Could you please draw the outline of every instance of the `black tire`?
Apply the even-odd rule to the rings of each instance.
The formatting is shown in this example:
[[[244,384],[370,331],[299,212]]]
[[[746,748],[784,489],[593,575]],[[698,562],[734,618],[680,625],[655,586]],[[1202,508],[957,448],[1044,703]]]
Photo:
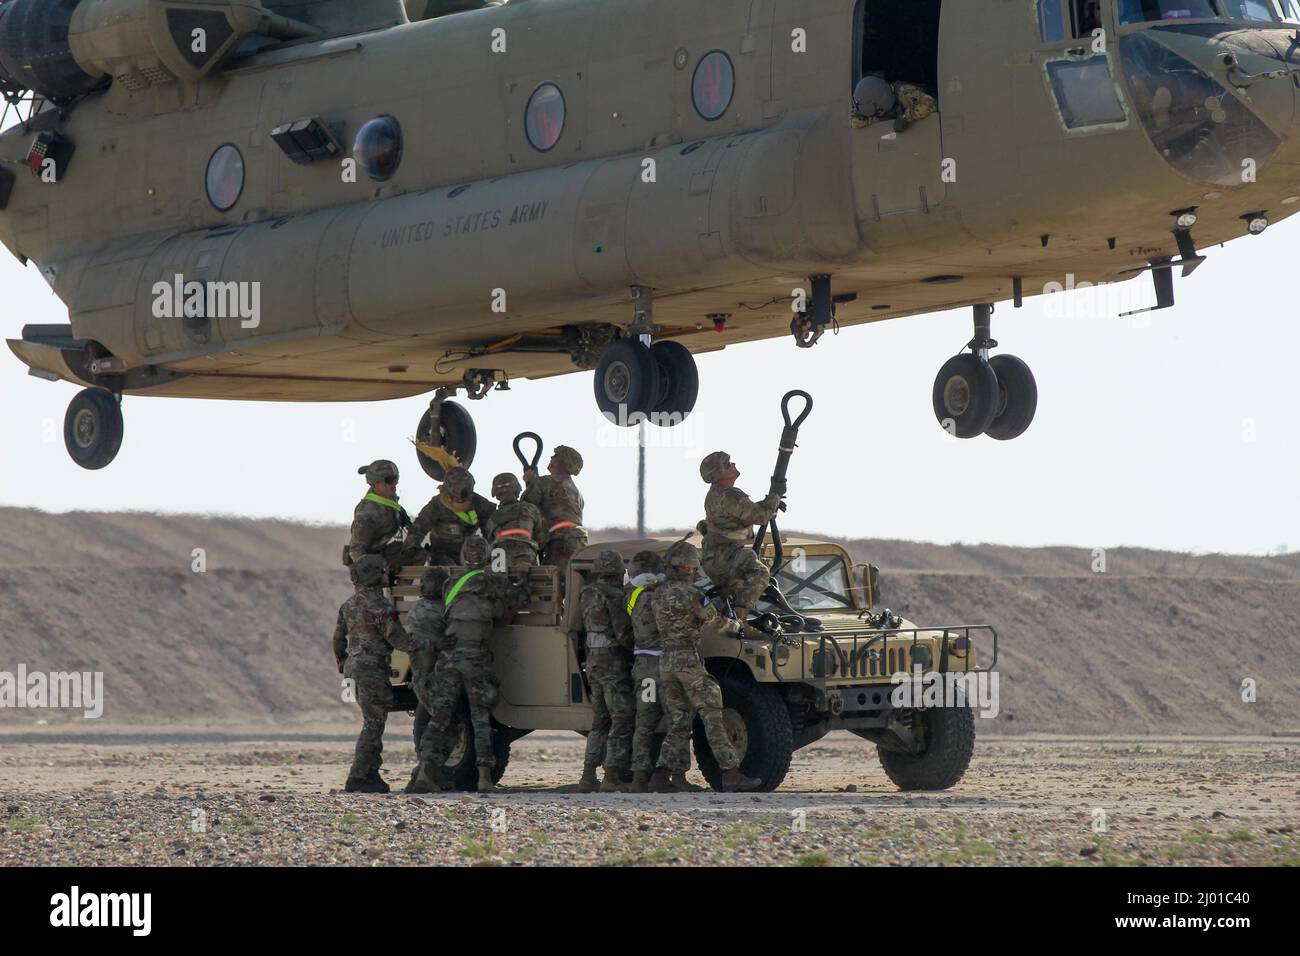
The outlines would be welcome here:
[[[123,419],[119,402],[113,394],[103,389],[87,388],[77,394],[69,405],[65,418],[64,429],[65,448],[75,463],[84,469],[97,470],[106,466],[114,460],[121,446],[124,430]]]
[[[659,367],[650,349],[637,340],[625,338],[614,341],[602,354],[595,369],[594,392],[598,407],[608,420],[623,427],[635,426],[653,410],[659,398],[660,382]]]
[[[740,768],[744,775],[760,779],[756,792],[769,792],[780,786],[789,770],[793,753],[793,735],[788,709],[775,688],[757,683],[747,676],[727,674],[720,679],[724,706],[724,722],[731,723],[737,715],[743,722],[745,734],[744,741],[737,741],[735,733],[731,735],[738,749],[744,748]],[[696,718],[693,730],[695,756],[701,772],[711,787],[716,791],[720,787],[722,772],[709,747],[703,724]]]
[[[988,437],[1001,441],[1017,438],[1029,427],[1035,416],[1038,400],[1038,391],[1033,373],[1025,362],[1013,355],[1000,354],[990,359],[990,365],[998,380],[999,398],[997,410],[994,420],[985,433]]]
[[[698,399],[699,377],[695,359],[688,349],[679,342],[666,340],[655,343],[650,349],[658,367],[660,381],[657,401],[653,409],[655,423],[666,428],[680,424],[692,413]]]
[[[450,400],[442,404],[439,423],[440,442],[434,443],[430,441],[431,435],[430,421],[427,412],[422,417],[416,433],[417,441],[438,444],[455,454],[462,466],[469,468],[474,460],[477,446],[476,428],[470,413],[462,406]],[[442,481],[445,471],[441,463],[417,451],[419,462],[425,473],[435,481]]]
[[[467,710],[462,710],[458,720],[461,737],[459,743],[454,747],[445,764],[451,775],[455,790],[476,792],[478,783],[477,754]],[[511,742],[504,729],[493,725],[493,746],[495,754],[495,762],[493,770],[493,782],[498,783],[504,774],[510,758]],[[422,704],[417,706],[413,726],[413,741],[418,754],[421,736],[429,723],[430,715]]]
[[[963,353],[948,360],[942,367],[935,380],[933,391],[933,409],[939,423],[958,438],[969,439],[984,434],[992,423],[997,411],[999,394],[997,376],[988,362],[979,356],[971,353]]]
[[[974,713],[969,707],[938,707],[916,712],[917,717],[924,722],[927,750],[918,754],[887,750],[877,744],[878,757],[887,776],[902,790],[932,791],[949,789],[961,780],[971,761],[975,738]]]

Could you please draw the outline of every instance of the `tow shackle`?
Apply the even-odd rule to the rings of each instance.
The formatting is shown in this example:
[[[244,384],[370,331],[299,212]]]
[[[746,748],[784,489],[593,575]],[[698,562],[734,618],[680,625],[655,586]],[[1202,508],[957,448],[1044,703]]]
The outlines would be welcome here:
[[[784,395],[781,404],[784,426],[781,437],[778,457],[772,480],[778,482],[785,479],[790,458],[796,446],[799,429],[809,416],[813,408],[813,400],[810,394],[802,390],[792,390]],[[805,401],[803,409],[797,417],[792,418],[790,406],[794,398],[801,398]]]
[[[525,471],[532,471],[536,473],[544,447],[543,439],[535,432],[523,432],[514,437],[513,444],[513,449],[516,456],[522,465]],[[521,448],[521,443],[526,440],[531,440],[536,444],[531,460],[526,456]]]

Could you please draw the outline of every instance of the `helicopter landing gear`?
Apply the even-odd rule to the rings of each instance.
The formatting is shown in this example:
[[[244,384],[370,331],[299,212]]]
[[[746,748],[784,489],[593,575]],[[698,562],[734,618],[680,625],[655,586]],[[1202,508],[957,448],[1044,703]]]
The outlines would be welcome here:
[[[121,446],[124,430],[120,396],[102,388],[86,388],[77,394],[69,405],[65,418],[64,429],[65,445],[70,456],[76,464],[85,469],[96,470],[103,468],[113,461]]]
[[[455,388],[439,388],[431,402],[429,411],[422,415],[416,433],[417,455],[420,466],[429,477],[436,481],[442,481],[448,468],[458,465],[468,468],[473,462],[477,446],[476,428],[471,415],[462,405],[445,399],[457,393]],[[478,389],[469,385],[467,375],[467,388],[470,398],[482,398],[490,387]],[[434,439],[434,425],[436,421],[438,438]],[[427,453],[420,445],[430,449]]]
[[[948,433],[966,440],[982,434],[1003,441],[1018,437],[1029,427],[1035,415],[1037,404],[1037,386],[1027,363],[1012,355],[1000,355],[989,359],[988,351],[999,344],[991,338],[992,305],[981,304],[974,307],[975,336],[968,346],[970,352],[955,356],[943,365],[935,381],[933,392],[933,405],[936,418]]]
[[[609,421],[622,427],[634,426],[647,419],[663,427],[670,427],[681,423],[693,411],[698,395],[699,377],[694,357],[684,345],[670,340],[651,343],[655,328],[653,322],[653,289],[632,286],[633,320],[620,338],[615,339],[601,354],[595,368],[594,391],[598,407]]]

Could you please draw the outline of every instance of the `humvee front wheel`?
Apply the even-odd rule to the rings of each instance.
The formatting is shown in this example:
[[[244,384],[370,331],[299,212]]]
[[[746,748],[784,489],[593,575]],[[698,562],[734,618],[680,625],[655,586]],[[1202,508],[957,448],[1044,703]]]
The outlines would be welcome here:
[[[741,758],[740,770],[747,776],[758,778],[761,782],[755,790],[761,792],[774,791],[783,781],[789,769],[793,753],[793,733],[787,707],[774,688],[759,684],[746,677],[727,674],[720,679],[724,706],[722,717],[729,737]],[[695,755],[701,772],[711,787],[716,791],[720,787],[722,772],[709,746],[702,723],[696,718],[693,731]]]
[[[457,722],[458,738],[444,764],[451,776],[456,790],[476,792],[478,777],[476,748],[467,712],[462,711]],[[500,728],[494,728],[493,739],[495,762],[493,769],[493,782],[498,783],[503,776],[510,757],[510,740]],[[430,720],[428,712],[421,703],[417,708],[413,725],[413,735],[415,747],[418,752],[421,737]]]
[[[973,711],[967,707],[939,707],[912,712],[925,742],[925,749],[917,753],[886,749],[878,743],[877,750],[881,765],[888,777],[902,790],[945,790],[959,782],[969,766],[973,752],[975,732]]]

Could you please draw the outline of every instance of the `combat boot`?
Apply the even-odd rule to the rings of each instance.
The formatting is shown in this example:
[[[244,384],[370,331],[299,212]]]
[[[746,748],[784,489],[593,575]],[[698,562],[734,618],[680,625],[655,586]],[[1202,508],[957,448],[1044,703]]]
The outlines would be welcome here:
[[[584,793],[594,792],[600,785],[596,775],[596,771],[597,765],[588,764],[584,766],[583,773],[578,784],[578,791]]]
[[[630,792],[640,794],[649,792],[651,775],[650,771],[635,771],[633,775],[633,780],[630,788]]]
[[[624,771],[619,768],[612,768],[606,767],[604,778],[599,787],[599,792],[605,793],[624,792],[625,784],[623,780]]]
[[[720,792],[742,792],[754,790],[761,784],[761,779],[744,776],[739,769],[723,770],[719,788]]]
[[[415,785],[429,788],[427,792],[450,790],[453,783],[446,772],[445,767],[433,765],[431,761],[421,761],[416,770]],[[412,792],[423,792],[418,790]]]
[[[384,793],[389,793],[391,789],[390,785],[381,777],[378,770],[373,770],[365,778],[367,782],[379,788],[372,792]]]
[[[650,777],[649,786],[650,792],[665,792],[669,781],[670,772],[665,767],[656,767]]]
[[[665,786],[664,792],[699,792],[704,789],[688,781],[685,771],[671,773]]]
[[[346,782],[344,788],[345,792],[354,793],[387,793],[389,788],[383,781],[374,782],[368,778],[349,777]]]
[[[767,633],[749,623],[749,609],[743,606],[738,606],[734,608],[741,638],[761,640],[765,640],[771,637]]]
[[[488,792],[495,789],[495,783],[493,779],[493,768],[482,766],[478,768],[478,778],[477,791],[480,793]]]

